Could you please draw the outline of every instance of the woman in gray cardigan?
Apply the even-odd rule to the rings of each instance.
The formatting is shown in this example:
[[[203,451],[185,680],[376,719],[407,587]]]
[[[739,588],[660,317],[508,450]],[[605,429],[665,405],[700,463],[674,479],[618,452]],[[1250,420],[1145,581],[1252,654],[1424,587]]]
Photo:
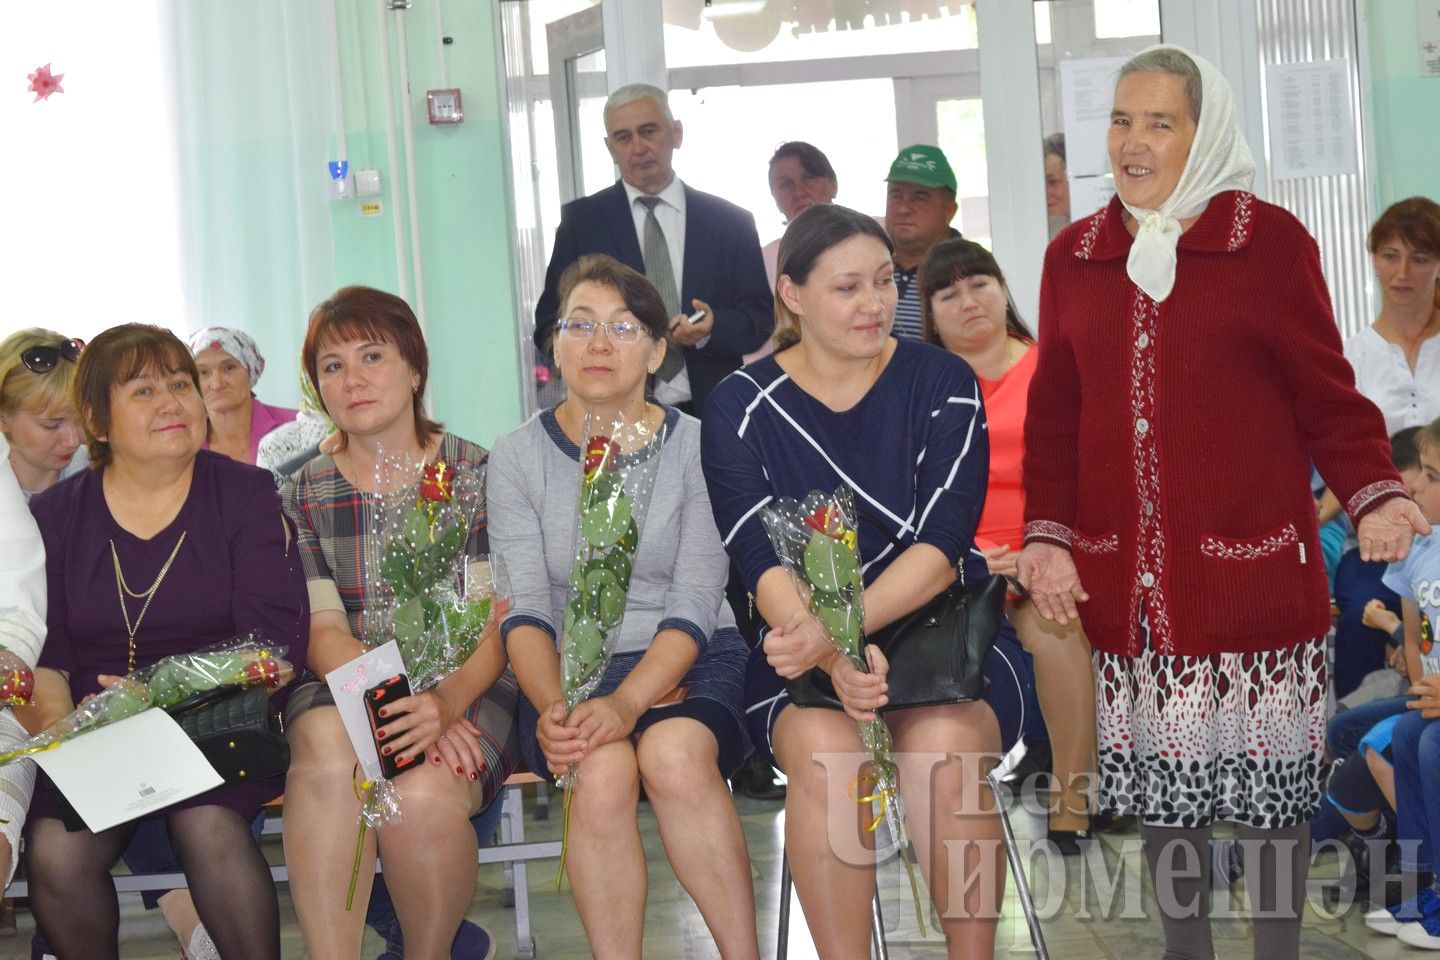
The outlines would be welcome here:
[[[504,560],[514,605],[500,627],[522,692],[518,729],[523,759],[532,771],[558,774],[577,764],[580,787],[573,794],[567,872],[590,945],[596,957],[640,958],[647,879],[636,814],[642,783],[677,878],[699,907],[723,958],[758,957],[751,879],[743,831],[725,781],[750,751],[741,708],[747,650],[724,596],[728,561],[715,526],[701,469],[698,420],[645,400],[646,381],[663,359],[669,316],[656,290],[643,276],[608,256],[589,256],[576,261],[560,280],[561,318],[555,329],[554,354],[569,397],[498,440],[490,455],[487,492],[491,546]],[[661,437],[656,482],[636,556],[616,652],[594,695],[566,716],[556,643],[569,589],[586,417],[616,415],[645,424]]]

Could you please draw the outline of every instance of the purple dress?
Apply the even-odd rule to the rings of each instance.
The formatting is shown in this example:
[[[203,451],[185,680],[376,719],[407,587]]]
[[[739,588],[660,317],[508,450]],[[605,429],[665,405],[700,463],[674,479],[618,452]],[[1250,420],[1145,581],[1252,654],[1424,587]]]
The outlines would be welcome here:
[[[309,622],[306,586],[295,537],[283,515],[270,473],[204,450],[197,454],[189,494],[173,522],[147,541],[124,531],[111,515],[102,490],[103,470],[90,470],[56,485],[29,501],[47,551],[48,637],[38,665],[67,672],[74,702],[100,689],[97,674],[126,674],[129,640],[122,612],[110,544],[113,540],[127,585],[133,590],[148,589],[184,531],[186,538],[143,618],[136,636],[136,666],[143,669],[165,656],[190,652],[255,631],[269,643],[288,645],[288,659],[300,670],[305,664]],[[265,780],[222,786],[167,809],[219,804],[251,821],[262,805],[283,792],[283,776]],[[41,774],[30,818],[61,815],[57,794]],[[144,601],[127,597],[132,624]]]

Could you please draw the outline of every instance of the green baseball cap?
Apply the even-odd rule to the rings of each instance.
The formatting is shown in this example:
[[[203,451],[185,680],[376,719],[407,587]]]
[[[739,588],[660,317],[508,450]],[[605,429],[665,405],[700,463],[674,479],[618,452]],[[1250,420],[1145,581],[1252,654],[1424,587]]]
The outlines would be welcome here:
[[[932,187],[947,187],[953,192],[957,191],[956,177],[942,149],[932,145],[916,144],[902,149],[893,162],[886,178],[887,182],[906,182]]]

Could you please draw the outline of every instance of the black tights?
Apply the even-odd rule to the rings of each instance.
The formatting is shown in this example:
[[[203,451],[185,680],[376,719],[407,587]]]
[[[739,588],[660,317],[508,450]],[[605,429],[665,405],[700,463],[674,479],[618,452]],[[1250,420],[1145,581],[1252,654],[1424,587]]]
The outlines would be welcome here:
[[[200,917],[222,956],[280,960],[278,899],[268,866],[251,834],[250,825],[237,812],[209,804],[166,814],[169,833]],[[26,852],[32,910],[47,941],[59,960],[118,960],[118,901],[109,873],[133,835],[136,824],[121,825],[99,834],[84,830],[69,832],[58,819],[44,818],[34,823]]]

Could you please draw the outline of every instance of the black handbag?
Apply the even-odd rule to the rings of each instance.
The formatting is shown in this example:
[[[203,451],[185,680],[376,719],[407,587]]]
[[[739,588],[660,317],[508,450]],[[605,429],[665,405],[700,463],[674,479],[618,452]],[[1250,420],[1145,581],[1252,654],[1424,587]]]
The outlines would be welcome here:
[[[177,705],[167,710],[228,785],[264,779],[286,773],[289,761],[289,750],[278,705],[273,704],[268,690],[262,686],[222,691]]]
[[[957,581],[915,611],[864,639],[878,647],[888,660],[888,704],[881,710],[964,702],[980,699],[987,685],[981,669],[1004,618],[1004,604],[1009,581],[1005,576],[991,575],[971,585],[965,582],[962,558],[956,565]],[[817,667],[785,684],[792,703],[804,707],[842,708],[828,675]],[[860,517],[880,529],[897,548],[904,549],[898,539],[871,517],[862,513]]]

